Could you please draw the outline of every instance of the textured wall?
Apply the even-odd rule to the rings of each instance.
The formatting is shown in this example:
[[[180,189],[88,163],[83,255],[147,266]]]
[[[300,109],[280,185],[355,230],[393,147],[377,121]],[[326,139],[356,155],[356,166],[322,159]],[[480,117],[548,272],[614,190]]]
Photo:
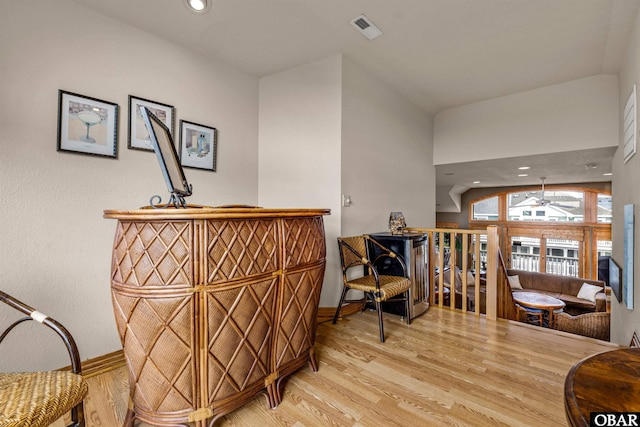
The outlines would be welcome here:
[[[617,138],[617,77],[613,75],[598,75],[475,103],[442,111],[436,115],[434,127],[434,165],[570,151],[615,146]]]
[[[216,127],[219,131],[218,171],[184,170],[195,191],[190,203],[213,205],[237,203],[257,204],[257,79],[221,65],[206,61],[199,55],[65,0],[51,1],[0,2],[0,169],[0,233],[3,243],[0,247],[0,288],[63,322],[75,335],[83,360],[120,349],[115,327],[109,288],[111,250],[116,222],[102,218],[103,209],[135,209],[148,203],[150,195],[159,194],[166,200],[167,191],[154,153],[127,150],[128,94],[176,106],[176,118]],[[120,106],[117,160],[56,151],[57,113],[59,88],[116,103]],[[62,350],[33,349],[12,337],[0,350],[0,371],[7,369],[59,367],[69,364]],[[0,308],[0,328],[7,320],[7,310]]]
[[[624,259],[624,235],[623,231],[624,205],[635,204],[635,226],[634,289],[634,309],[630,310],[623,304],[612,298],[612,329],[611,340],[625,345],[629,344],[634,330],[640,333],[640,262],[640,252],[638,244],[640,240],[639,210],[640,200],[640,187],[637,183],[640,179],[640,154],[636,154],[627,163],[623,163],[622,144],[623,133],[621,129],[619,148],[614,157],[612,165],[613,175],[612,187],[613,199],[613,219],[612,230],[614,259],[622,266]],[[640,83],[640,43],[638,38],[640,34],[640,14],[637,19],[632,33],[629,38],[624,64],[620,72],[619,87],[619,109],[621,117],[633,85]],[[622,130],[622,118],[617,123]],[[636,123],[640,117],[636,114]]]
[[[340,169],[341,89],[342,81],[341,70],[342,58],[338,55],[268,76],[260,79],[259,124],[259,205],[272,207],[331,208],[331,215],[324,217],[327,251],[327,265],[320,303],[320,307],[335,306],[339,297],[333,297],[335,289],[341,282],[336,244],[336,237],[340,235]]]

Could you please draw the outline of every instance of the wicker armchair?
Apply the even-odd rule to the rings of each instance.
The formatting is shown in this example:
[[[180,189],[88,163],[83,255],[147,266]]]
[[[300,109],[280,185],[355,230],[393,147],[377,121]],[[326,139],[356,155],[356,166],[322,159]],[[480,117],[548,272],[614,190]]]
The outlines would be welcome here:
[[[31,427],[48,426],[71,410],[71,422],[70,427],[84,427],[83,400],[88,391],[88,387],[81,375],[80,358],[77,347],[71,335],[61,324],[37,311],[0,290],[0,301],[26,315],[13,322],[0,336],[0,343],[17,326],[25,321],[34,320],[48,327],[57,333],[65,344],[71,359],[71,372],[65,371],[32,372],[24,373],[0,373],[0,426],[5,427]]]
[[[363,300],[346,300],[349,289],[363,291],[365,296],[375,305],[378,316],[379,324],[380,341],[385,342],[381,302],[399,298],[405,303],[406,323],[410,325],[409,307],[409,290],[411,283],[407,277],[405,264],[401,257],[390,250],[368,235],[338,238],[343,276],[343,291],[332,322],[335,324],[339,316],[343,304],[353,302],[363,302]],[[404,276],[380,275],[375,266],[377,262],[386,259],[400,263]],[[368,242],[373,245],[377,246],[381,253],[374,260],[370,261],[370,254]],[[359,267],[364,271],[363,277],[353,278],[348,278],[349,270]]]
[[[556,315],[557,327],[558,330],[585,336],[602,340],[609,341],[610,337],[610,312],[591,312],[575,316],[566,313],[560,313]]]

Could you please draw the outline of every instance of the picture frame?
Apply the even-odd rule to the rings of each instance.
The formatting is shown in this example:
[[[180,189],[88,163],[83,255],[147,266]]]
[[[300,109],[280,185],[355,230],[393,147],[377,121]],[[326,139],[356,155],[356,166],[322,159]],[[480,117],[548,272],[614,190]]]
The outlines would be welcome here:
[[[118,104],[71,92],[60,89],[58,95],[58,118],[57,151],[83,154],[113,158],[117,158],[118,118]]]
[[[129,95],[129,110],[128,133],[128,149],[147,151],[154,151],[150,137],[141,114],[141,106],[148,108],[150,112],[167,126],[171,134],[174,135],[175,123],[175,109],[173,106],[142,98],[131,95]]]
[[[623,276],[623,301],[627,309],[632,310],[634,307],[634,246],[635,224],[635,204],[624,205],[624,253]]]
[[[623,160],[625,164],[635,155],[636,151],[638,127],[637,124],[637,108],[636,104],[637,100],[637,93],[636,84],[634,84],[623,111]]]
[[[217,165],[217,129],[212,127],[184,120],[180,120],[180,138],[179,149],[181,162],[182,166],[192,168],[208,170],[215,172]]]

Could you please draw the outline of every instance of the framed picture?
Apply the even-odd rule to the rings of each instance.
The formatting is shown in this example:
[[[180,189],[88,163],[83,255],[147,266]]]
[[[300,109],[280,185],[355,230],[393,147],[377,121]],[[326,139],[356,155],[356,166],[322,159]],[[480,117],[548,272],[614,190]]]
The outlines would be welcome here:
[[[637,108],[636,105],[637,98],[636,85],[634,84],[624,109],[623,114],[623,132],[624,136],[623,147],[623,159],[625,163],[632,157],[636,154],[637,135],[638,131],[636,113]]]
[[[168,128],[172,134],[174,134],[175,112],[174,107],[169,105],[129,95],[129,113],[128,136],[128,148],[147,151],[154,151],[150,137],[141,114],[140,106],[144,106]]]
[[[118,105],[113,103],[86,96],[73,93],[59,89],[58,124],[57,151],[63,151],[107,157],[117,158]]]
[[[635,204],[628,204],[624,206],[624,255],[623,278],[623,300],[626,307],[630,310],[634,308],[634,296],[633,292],[634,284],[633,277],[634,279],[634,258],[635,212]]]
[[[180,157],[182,166],[186,167],[216,171],[217,136],[217,132],[216,128],[186,121],[180,119]]]

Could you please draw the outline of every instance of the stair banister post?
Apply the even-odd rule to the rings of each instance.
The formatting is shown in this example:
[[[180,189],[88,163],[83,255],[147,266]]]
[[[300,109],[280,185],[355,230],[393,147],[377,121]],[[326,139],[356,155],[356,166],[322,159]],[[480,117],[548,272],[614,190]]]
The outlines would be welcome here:
[[[487,226],[487,257],[486,278],[487,282],[486,287],[486,318],[492,320],[497,319],[497,288],[498,266],[498,252],[499,248],[498,235],[498,229],[496,225]]]

